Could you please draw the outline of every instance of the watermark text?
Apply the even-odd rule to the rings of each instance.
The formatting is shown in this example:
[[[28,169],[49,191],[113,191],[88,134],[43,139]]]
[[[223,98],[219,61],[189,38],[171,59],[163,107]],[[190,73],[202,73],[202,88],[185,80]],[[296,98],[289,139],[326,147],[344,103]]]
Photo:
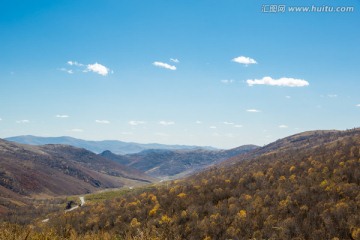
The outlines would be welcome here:
[[[326,5],[316,6],[315,5],[309,6],[291,6],[280,4],[265,4],[261,6],[261,12],[266,13],[283,13],[287,12],[302,13],[345,13],[355,12],[355,8],[352,6],[330,6]]]

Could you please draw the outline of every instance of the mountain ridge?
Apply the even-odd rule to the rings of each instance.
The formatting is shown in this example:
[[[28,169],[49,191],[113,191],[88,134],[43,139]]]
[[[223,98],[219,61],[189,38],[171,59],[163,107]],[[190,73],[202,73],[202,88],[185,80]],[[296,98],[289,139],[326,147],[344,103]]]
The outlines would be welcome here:
[[[85,140],[71,137],[67,136],[55,137],[41,137],[30,135],[23,135],[17,136],[4,138],[5,140],[25,144],[34,145],[57,144],[62,144],[69,145],[77,147],[84,148],[95,153],[100,153],[106,150],[109,150],[117,154],[126,154],[137,153],[147,149],[167,149],[171,150],[190,149],[204,149],[213,150],[217,149],[212,147],[206,146],[200,146],[178,145],[171,145],[155,143],[147,143],[147,144],[131,142],[126,142],[118,140],[105,140],[99,141]]]
[[[353,134],[360,133],[360,128],[352,128],[354,129],[342,130],[317,130],[307,131],[291,135],[277,140],[262,147],[256,149],[250,153],[243,154],[242,156],[236,156],[225,161],[220,164],[226,165],[229,164],[234,164],[238,162],[264,154],[270,154],[273,152],[285,151],[291,149],[303,150],[316,147],[320,145],[329,143],[333,141],[338,141],[342,137],[347,137],[348,134]]]

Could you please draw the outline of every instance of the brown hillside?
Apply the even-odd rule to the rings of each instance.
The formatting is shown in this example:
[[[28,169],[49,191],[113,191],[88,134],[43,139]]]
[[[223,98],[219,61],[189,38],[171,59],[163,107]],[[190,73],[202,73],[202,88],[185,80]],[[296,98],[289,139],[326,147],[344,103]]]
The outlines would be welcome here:
[[[63,195],[82,194],[95,191],[99,189],[119,187],[126,185],[135,185],[141,183],[150,183],[153,179],[137,171],[113,162],[86,150],[64,145],[54,145],[34,146],[18,144],[0,140],[0,192],[2,197],[27,196],[49,195],[50,196]]]
[[[121,198],[99,203],[94,206],[89,206],[83,211],[64,216],[59,216],[60,221],[50,222],[50,226],[62,237],[62,227],[65,223],[70,224],[70,229],[80,235],[90,232],[100,234],[107,233],[113,236],[126,236],[130,239],[136,236],[140,239],[154,238],[167,239],[360,239],[360,132],[358,128],[350,131],[334,132],[315,132],[298,134],[261,148],[264,153],[259,152],[253,156],[234,158],[231,166],[216,167],[183,180],[127,195]],[[83,221],[79,223],[80,214]]]

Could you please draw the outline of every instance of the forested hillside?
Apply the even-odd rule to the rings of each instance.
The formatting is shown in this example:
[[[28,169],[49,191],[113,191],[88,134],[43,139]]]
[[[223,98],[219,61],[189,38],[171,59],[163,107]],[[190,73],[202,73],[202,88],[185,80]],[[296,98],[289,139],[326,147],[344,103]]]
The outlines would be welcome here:
[[[42,230],[42,234],[48,233],[51,229],[53,236],[69,237],[91,235],[94,239],[108,237],[113,240],[117,236],[129,239],[360,239],[360,129],[340,133],[324,134],[313,133],[306,143],[307,147],[299,144],[295,147],[279,147],[280,151],[272,149],[249,159],[232,159],[234,165],[216,167],[188,178],[130,193],[121,197],[88,205],[79,210],[65,215],[61,214],[54,221],[50,221]]]

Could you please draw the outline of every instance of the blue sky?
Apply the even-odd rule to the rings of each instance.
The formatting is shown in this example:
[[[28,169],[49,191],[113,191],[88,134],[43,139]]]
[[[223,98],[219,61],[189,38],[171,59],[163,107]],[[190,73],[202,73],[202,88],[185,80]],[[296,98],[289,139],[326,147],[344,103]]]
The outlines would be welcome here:
[[[359,127],[360,113],[360,26],[359,1],[253,0],[170,0],[112,0],[16,1],[1,0],[0,7],[0,138],[18,135],[60,136],[64,135],[93,140],[113,139],[145,143],[154,142],[170,144],[207,145],[223,148],[229,148],[251,143],[261,145],[298,132],[319,129],[344,129]],[[292,6],[306,6],[354,7],[352,12],[289,12]],[[270,5],[285,5],[285,12],[263,12],[262,9],[270,9]]]

